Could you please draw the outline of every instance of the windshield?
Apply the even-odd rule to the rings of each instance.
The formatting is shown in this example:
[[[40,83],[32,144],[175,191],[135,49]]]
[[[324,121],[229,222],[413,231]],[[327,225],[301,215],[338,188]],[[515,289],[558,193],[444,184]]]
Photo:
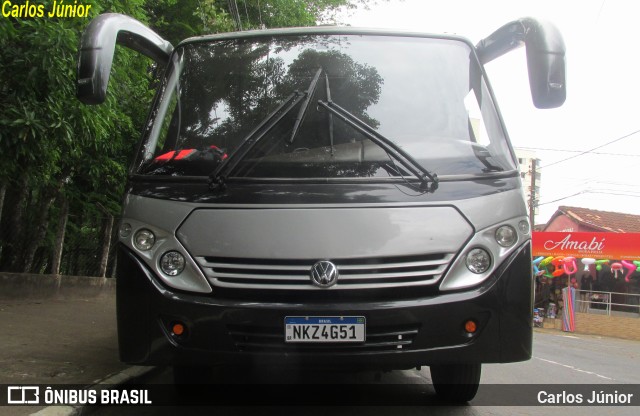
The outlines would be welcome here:
[[[136,173],[150,175],[209,176],[230,158],[228,177],[257,178],[381,178],[414,176],[415,172],[430,171],[442,178],[448,175],[487,175],[516,169],[495,109],[470,46],[459,40],[414,37],[359,35],[308,35],[249,38],[183,44],[177,48],[167,72],[151,129],[142,145],[135,167]],[[382,146],[370,132],[391,142],[392,146]],[[414,163],[406,163],[393,148],[407,155]],[[340,116],[335,108],[343,110],[348,117]]]

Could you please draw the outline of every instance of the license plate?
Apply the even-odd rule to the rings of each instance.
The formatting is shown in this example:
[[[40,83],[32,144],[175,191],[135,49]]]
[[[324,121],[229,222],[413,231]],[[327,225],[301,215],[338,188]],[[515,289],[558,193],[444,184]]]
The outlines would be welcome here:
[[[298,343],[312,343],[335,342],[341,343],[356,342],[365,342],[365,318],[360,316],[346,316],[344,317],[285,317],[285,342]]]

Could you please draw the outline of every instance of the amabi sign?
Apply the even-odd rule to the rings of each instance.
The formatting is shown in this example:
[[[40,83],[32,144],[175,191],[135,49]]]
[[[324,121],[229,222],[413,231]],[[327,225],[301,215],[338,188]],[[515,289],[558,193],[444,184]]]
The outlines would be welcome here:
[[[617,259],[640,259],[640,233],[600,233],[578,232],[534,232],[532,238],[532,256],[563,256]]]

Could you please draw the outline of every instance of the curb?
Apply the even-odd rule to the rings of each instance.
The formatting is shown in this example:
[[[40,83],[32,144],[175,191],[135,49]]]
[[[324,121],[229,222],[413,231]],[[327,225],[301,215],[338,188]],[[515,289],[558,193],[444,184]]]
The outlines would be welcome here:
[[[117,373],[112,374],[93,384],[85,386],[85,388],[100,391],[110,386],[124,384],[136,378],[141,377],[157,369],[157,367],[149,366],[131,366]],[[77,406],[49,406],[31,414],[31,416],[76,416],[88,414],[99,406],[93,405],[79,405]]]

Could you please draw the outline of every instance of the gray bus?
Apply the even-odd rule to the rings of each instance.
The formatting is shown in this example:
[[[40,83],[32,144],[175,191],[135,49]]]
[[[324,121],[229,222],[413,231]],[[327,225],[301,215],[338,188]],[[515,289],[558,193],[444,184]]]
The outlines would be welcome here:
[[[483,65],[513,49],[525,45],[533,104],[539,108],[558,108],[565,100],[565,49],[561,35],[552,24],[530,18],[512,21],[475,45],[460,36],[339,27],[314,27],[245,31],[190,38],[175,47],[135,19],[117,14],[103,14],[91,21],[83,35],[78,65],[77,97],[86,104],[99,104],[105,100],[115,45],[121,44],[154,59],[162,74],[129,176],[119,230],[117,273],[117,318],[121,361],[134,365],[172,365],[176,383],[191,383],[193,375],[224,364],[272,363],[281,366],[390,370],[429,366],[436,393],[446,399],[464,402],[473,399],[479,386],[482,363],[503,363],[530,360],[532,349],[532,293],[531,230],[517,161]]]

